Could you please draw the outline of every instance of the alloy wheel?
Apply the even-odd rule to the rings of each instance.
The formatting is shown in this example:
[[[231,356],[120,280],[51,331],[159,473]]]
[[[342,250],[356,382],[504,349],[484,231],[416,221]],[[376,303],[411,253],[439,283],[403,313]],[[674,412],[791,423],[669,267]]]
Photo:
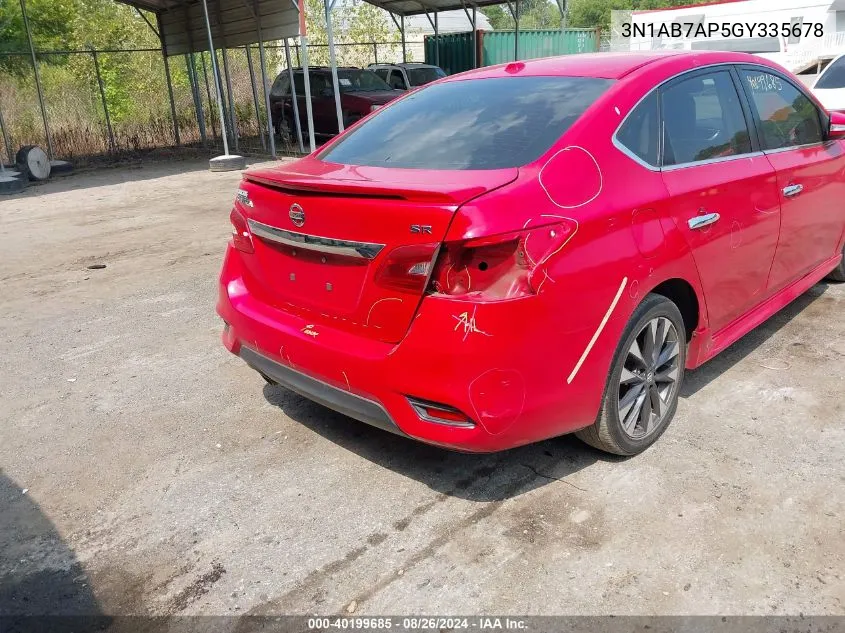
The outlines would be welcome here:
[[[618,413],[622,429],[630,438],[638,440],[646,438],[662,426],[679,389],[679,375],[680,343],[677,329],[669,319],[661,316],[649,320],[633,339],[623,363],[618,392]]]

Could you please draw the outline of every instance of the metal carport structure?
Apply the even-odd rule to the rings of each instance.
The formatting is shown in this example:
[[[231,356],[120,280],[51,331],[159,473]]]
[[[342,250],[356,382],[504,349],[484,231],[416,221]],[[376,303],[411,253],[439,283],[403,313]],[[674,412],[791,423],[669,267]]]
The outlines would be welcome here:
[[[275,157],[275,151],[263,49],[264,35],[271,39],[284,39],[292,96],[295,124],[300,150],[304,150],[287,38],[299,36],[301,41],[302,61],[310,150],[315,150],[314,126],[311,106],[304,4],[305,0],[116,0],[126,4],[154,12],[157,16],[165,64],[168,55],[214,50],[214,40],[222,41],[224,74],[229,78],[225,53],[227,46],[258,43],[271,149],[271,154]],[[477,11],[479,7],[503,4],[501,0],[364,0],[370,4],[388,12],[400,32],[403,62],[407,60],[405,16],[425,15],[433,28],[435,39],[439,37],[438,16],[439,11],[463,10],[472,24],[473,34],[473,65],[477,67]],[[338,129],[343,132],[344,124],[339,89],[332,18],[332,11],[339,0],[324,0],[326,31]],[[504,0],[515,22],[514,60],[519,60],[519,32],[520,0]],[[224,141],[226,136],[219,72],[212,53],[212,62]],[[561,15],[561,29],[565,26],[566,0],[555,0]],[[206,30],[202,33],[202,24],[197,27],[202,9]],[[439,46],[435,46],[435,65],[439,65]],[[228,155],[228,145],[224,145],[224,151]],[[213,8],[209,18],[209,5]],[[204,42],[207,35],[207,47]]]
[[[296,130],[300,149],[304,151],[299,114],[291,65],[288,38],[300,36],[310,152],[315,150],[315,141],[308,64],[304,0],[116,0],[128,5],[153,12],[156,16],[158,28],[151,26],[160,39],[172,105],[172,91],[167,63],[168,56],[210,51],[224,147],[224,159],[229,156],[226,119],[222,97],[222,81],[230,82],[226,50],[230,46],[258,44],[271,154],[276,156],[263,47],[264,39],[283,39],[290,81]],[[407,61],[405,16],[425,14],[433,29],[435,38],[439,37],[438,12],[448,10],[464,10],[473,27],[473,64],[477,65],[476,53],[477,39],[477,11],[479,7],[502,4],[502,0],[364,0],[388,12],[400,31],[403,61]],[[338,129],[344,131],[344,124],[339,89],[332,18],[332,12],[338,0],[324,0],[326,31]],[[505,0],[515,23],[515,61],[519,56],[519,18],[520,0]],[[221,46],[224,78],[221,78],[215,55],[215,40]],[[556,0],[563,17],[565,0]],[[435,47],[435,65],[439,64],[439,47]],[[237,149],[237,133],[233,137]],[[172,107],[175,128],[175,111]],[[178,127],[175,133],[178,142]]]
[[[222,97],[224,79],[231,89],[228,68],[227,48],[258,43],[264,103],[267,113],[267,125],[271,156],[276,155],[270,104],[270,87],[267,80],[264,47],[265,40],[283,40],[294,99],[293,107],[300,150],[304,149],[290,58],[288,38],[300,36],[303,50],[302,65],[305,72],[305,97],[310,150],[314,151],[315,143],[308,76],[307,43],[304,14],[300,9],[301,0],[117,0],[138,10],[143,9],[156,14],[157,27],[150,24],[160,40],[172,106],[173,102],[167,58],[172,55],[187,54],[192,58],[194,53],[210,52],[212,70],[225,155],[219,158],[219,165],[225,164],[231,156],[229,152],[228,131],[232,132],[236,152],[238,142],[233,113],[229,113],[228,125]],[[216,45],[222,50],[223,78],[216,60]],[[242,161],[238,159],[231,162],[235,166]]]
[[[439,36],[438,21],[438,13],[442,11],[463,10],[472,24],[473,30],[473,65],[477,67],[477,9],[481,7],[506,4],[514,20],[515,28],[515,38],[514,61],[519,59],[519,32],[520,0],[364,0],[370,4],[388,11],[401,34],[402,41],[403,61],[407,61],[404,17],[412,15],[425,15],[429,21],[434,31],[435,38]],[[554,0],[561,14],[561,28],[565,27],[566,0]],[[439,46],[435,46],[435,65],[439,65]]]
[[[193,69],[193,54],[208,51],[210,55],[224,155],[211,160],[213,166],[234,168],[242,164],[243,158],[229,154],[229,133],[238,152],[238,137],[231,97],[228,124],[223,99],[223,81],[227,83],[230,97],[231,93],[227,47],[248,45],[258,43],[264,106],[267,112],[267,129],[271,156],[276,157],[275,141],[270,105],[270,87],[267,80],[264,47],[266,40],[283,40],[292,95],[292,105],[296,134],[300,150],[305,151],[288,39],[299,36],[303,72],[309,149],[313,152],[316,146],[311,99],[304,0],[115,0],[135,8],[160,41],[176,144],[180,142],[168,57],[175,55],[188,55]],[[464,10],[473,27],[473,65],[477,67],[477,11],[479,7],[502,4],[502,0],[364,0],[370,4],[387,11],[400,31],[403,61],[407,61],[405,16],[426,15],[434,31],[435,39],[439,37],[438,16],[439,11]],[[338,0],[324,0],[327,40],[338,127],[343,132],[344,126],[339,90],[332,20],[332,12]],[[19,0],[30,45],[37,89],[49,152],[52,158],[52,145],[38,73],[38,65],[27,22],[25,0]],[[519,28],[520,0],[505,0],[515,23],[514,60],[519,59]],[[193,98],[202,137],[205,142],[204,122],[199,109],[198,82],[192,81]],[[564,26],[565,0],[556,0]],[[222,51],[223,77],[218,66],[216,47]],[[256,111],[258,115],[258,97],[253,79],[252,87]],[[141,10],[153,12],[156,24],[152,23]],[[439,64],[439,46],[435,46],[435,64]]]

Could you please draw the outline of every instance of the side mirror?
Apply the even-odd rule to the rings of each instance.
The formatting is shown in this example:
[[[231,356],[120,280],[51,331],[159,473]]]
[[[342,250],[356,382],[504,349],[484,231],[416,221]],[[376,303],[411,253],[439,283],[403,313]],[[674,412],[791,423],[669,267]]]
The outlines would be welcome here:
[[[840,139],[845,140],[845,113],[833,111],[835,112],[830,112],[830,125],[828,134],[828,138],[838,140]]]

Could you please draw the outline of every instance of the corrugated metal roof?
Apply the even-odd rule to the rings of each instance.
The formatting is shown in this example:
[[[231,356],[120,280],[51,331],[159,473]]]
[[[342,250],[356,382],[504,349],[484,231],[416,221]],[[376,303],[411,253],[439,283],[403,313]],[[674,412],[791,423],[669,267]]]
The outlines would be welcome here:
[[[261,40],[267,41],[299,36],[298,11],[291,0],[207,0],[210,24],[215,47],[232,47],[259,42],[257,13],[261,18]],[[165,52],[169,55],[174,55],[208,50],[208,42],[201,0],[116,0],[128,5],[159,14]],[[370,4],[396,14],[411,16],[425,13],[462,10],[470,5],[468,0],[365,0]],[[479,7],[501,4],[502,0],[476,0],[472,3]]]
[[[370,4],[397,14],[412,15],[422,14],[428,12],[454,10],[469,8],[474,4],[479,7],[502,4],[504,0],[478,0],[474,2],[457,0],[365,0]]]
[[[453,11],[443,11],[438,13],[438,30],[440,34],[464,32],[472,30],[472,21],[462,9]],[[414,33],[426,35],[433,34],[433,28],[428,19],[423,15],[414,15],[405,20],[405,26],[407,37],[411,37]],[[478,11],[476,20],[478,30],[490,31],[492,28],[488,19],[483,13]],[[390,26],[395,27],[391,20]]]
[[[168,2],[167,0],[115,0],[119,2],[142,9],[148,10],[153,12],[157,12],[162,10],[169,6],[178,3],[172,1]]]
[[[268,41],[299,36],[299,12],[290,0],[207,0],[208,13],[215,48],[232,47],[259,42],[258,28],[259,22],[256,16],[260,16],[261,40]],[[174,55],[208,50],[208,39],[201,0],[117,0],[131,6],[152,11],[158,14],[164,49],[167,55]]]

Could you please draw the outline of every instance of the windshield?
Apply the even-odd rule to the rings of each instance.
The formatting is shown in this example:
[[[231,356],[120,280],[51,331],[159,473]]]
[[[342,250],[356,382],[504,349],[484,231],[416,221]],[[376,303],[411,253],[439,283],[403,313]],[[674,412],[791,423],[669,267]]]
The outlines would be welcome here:
[[[507,77],[446,82],[421,88],[371,116],[353,129],[342,139],[319,156],[321,160],[350,165],[449,170],[498,169],[524,165],[540,157],[613,82],[606,79],[575,77]]]
[[[845,88],[845,55],[833,61],[821,75],[815,86],[816,89],[830,89]]]
[[[438,79],[446,76],[445,72],[441,69],[437,67],[420,67],[418,68],[407,68],[406,70],[411,86],[415,87],[424,85]]]
[[[346,69],[338,69],[337,73],[338,77],[340,92],[361,92],[390,91],[391,89],[386,82],[373,72],[368,70]]]

